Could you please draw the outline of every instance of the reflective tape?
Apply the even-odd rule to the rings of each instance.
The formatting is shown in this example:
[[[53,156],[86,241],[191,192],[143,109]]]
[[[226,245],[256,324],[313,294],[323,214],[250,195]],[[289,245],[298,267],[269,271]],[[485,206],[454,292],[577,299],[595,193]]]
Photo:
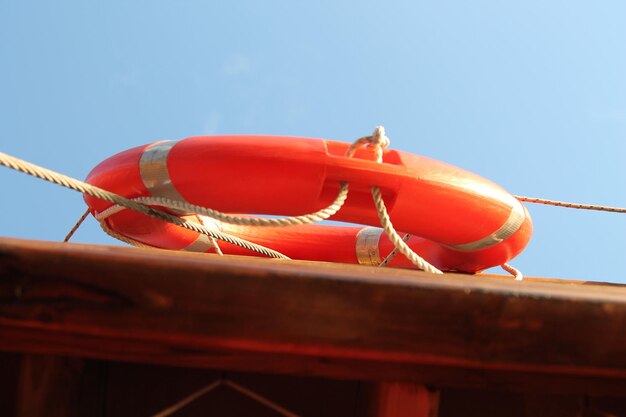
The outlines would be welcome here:
[[[516,199],[515,199],[509,216],[505,223],[497,230],[491,234],[483,238],[476,241],[458,245],[450,245],[451,248],[463,251],[475,251],[487,248],[498,244],[507,239],[517,232],[523,224],[526,218],[526,211],[522,204]]]
[[[379,243],[380,237],[383,233],[383,229],[372,227],[365,227],[358,232],[356,239],[356,256],[359,264],[378,266],[381,262],[379,250]]]
[[[171,180],[167,166],[167,160],[170,151],[177,142],[175,141],[162,141],[150,145],[144,150],[139,163],[140,175],[144,185],[153,197],[162,197],[180,201],[186,201],[176,189]]]
[[[182,251],[197,252],[206,252],[211,249],[213,249],[213,245],[209,237],[203,234],[199,234],[196,240],[186,247],[181,249]]]
[[[183,251],[198,252],[206,252],[210,250],[214,249],[214,247],[209,236],[203,234],[199,234],[195,241],[186,247],[180,250]],[[211,230],[221,231],[221,226],[220,222],[216,220],[209,217],[200,215],[196,215],[198,222],[206,227]]]

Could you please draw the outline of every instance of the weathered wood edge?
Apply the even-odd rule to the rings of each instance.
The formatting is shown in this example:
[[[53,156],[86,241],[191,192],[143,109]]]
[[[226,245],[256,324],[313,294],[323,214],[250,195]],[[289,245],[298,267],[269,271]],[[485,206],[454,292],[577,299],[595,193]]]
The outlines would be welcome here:
[[[626,290],[625,286],[535,279],[521,282],[498,278],[447,275],[443,278],[413,271],[216,256],[125,248],[29,241],[0,238],[0,350],[54,354],[188,366],[233,368],[238,370],[286,372],[346,378],[414,381],[441,386],[511,387],[569,392],[626,393]]]

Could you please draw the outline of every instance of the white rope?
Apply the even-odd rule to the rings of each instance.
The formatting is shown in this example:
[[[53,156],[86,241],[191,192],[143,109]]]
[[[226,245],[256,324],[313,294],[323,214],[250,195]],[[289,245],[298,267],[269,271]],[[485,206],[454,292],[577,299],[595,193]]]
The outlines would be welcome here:
[[[379,267],[383,267],[390,263],[392,259],[396,256],[398,252],[398,248],[394,247],[394,248],[385,258],[378,266]],[[402,239],[403,242],[407,242],[410,238],[411,236],[412,235],[407,233]]]
[[[598,205],[585,204],[569,202],[554,200],[531,197],[514,195],[515,198],[522,202],[541,204],[574,209],[599,211],[619,213],[626,213],[626,208]],[[522,272],[508,264],[505,263],[500,267],[515,277],[515,280],[523,280],[524,277]]]
[[[506,263],[505,263],[501,265],[501,268],[512,275],[515,279],[519,281],[523,280],[524,277],[521,271],[514,267]]]
[[[352,143],[346,153],[346,157],[353,157],[358,148],[364,146],[373,149],[378,163],[382,163],[382,159],[384,151],[390,144],[390,141],[386,134],[385,130],[383,126],[377,126],[372,135],[359,138]]]
[[[210,241],[217,255],[221,256],[225,256],[224,255],[221,249],[218,244],[216,239],[210,236],[209,237]]]
[[[222,385],[222,380],[217,380],[196,391],[169,407],[151,416],[152,417],[167,417],[177,412],[199,398],[212,391]]]
[[[420,269],[433,274],[442,274],[442,271],[433,266],[418,255],[406,244],[395,230],[387,211],[379,187],[371,187],[372,195],[376,206],[379,219],[382,227],[394,246],[415,265]]]
[[[89,209],[86,209],[85,211],[79,219],[68,233],[64,239],[64,242],[68,242],[82,224],[89,214],[90,213]]]
[[[240,225],[263,226],[286,226],[312,223],[327,219],[336,213],[344,204],[348,194],[349,187],[346,182],[341,182],[338,195],[331,205],[317,212],[305,215],[271,219],[266,218],[234,216],[212,209],[192,204],[187,202],[160,197],[136,197],[132,201],[148,205],[157,205],[180,211],[204,215],[223,222]],[[377,187],[372,187],[372,192],[381,224],[394,245],[395,249],[381,265],[386,265],[398,250],[402,253],[414,264],[419,268],[428,272],[441,274],[441,271],[430,264],[410,249],[394,229],[379,191]],[[382,163],[384,149],[389,146],[390,141],[385,132],[384,127],[378,125],[372,135],[357,139],[349,148],[345,157],[353,157],[357,149],[364,146],[373,150],[378,163]],[[114,205],[95,215],[96,219],[102,223],[108,217],[126,208],[119,205]],[[109,228],[102,227],[106,232],[119,239],[120,235]],[[137,244],[137,242],[124,236],[124,241],[131,244]],[[217,251],[219,247],[215,245]]]
[[[131,238],[119,233],[108,226],[107,221],[98,221],[99,224],[103,231],[113,238],[133,246],[141,248],[154,248],[154,246],[149,245]],[[208,236],[209,240],[217,255],[222,256],[224,255],[219,246],[215,238],[211,236]]]
[[[611,212],[620,213],[626,213],[626,208],[614,207],[609,206],[597,205],[584,204],[568,202],[553,200],[530,197],[523,196],[519,196],[515,195],[514,197],[520,201],[539,204],[549,205],[568,208],[587,210],[591,210]]]
[[[105,221],[100,221],[99,224],[102,230],[110,236],[120,241],[136,247],[143,248],[155,248],[152,246],[144,243],[133,239],[121,234],[109,227]]]
[[[349,188],[346,182],[340,183],[340,190],[336,198],[328,207],[313,213],[304,215],[279,218],[267,218],[234,216],[209,208],[193,204],[183,201],[175,200],[162,197],[137,197],[132,199],[132,201],[148,205],[153,205],[166,207],[170,209],[207,216],[219,221],[231,224],[251,226],[268,226],[270,227],[300,225],[313,223],[325,220],[337,213],[344,203],[348,194]],[[126,208],[118,205],[114,205],[94,215],[97,220],[102,220],[125,209]]]
[[[274,411],[282,416],[287,417],[300,417],[296,414],[277,404],[263,396],[245,387],[230,380],[224,380],[224,384],[244,395],[252,399]]]
[[[349,184],[342,182],[338,196],[329,207],[312,214],[275,219],[232,216],[215,210],[169,199],[152,197],[143,197],[135,199],[129,199],[94,186],[0,152],[0,164],[11,168],[103,200],[111,202],[114,206],[95,215],[104,231],[115,238],[135,246],[148,246],[142,243],[113,231],[105,222],[106,217],[126,208],[188,229],[271,257],[289,259],[284,255],[270,249],[218,231],[211,230],[201,224],[194,223],[146,205],[145,203],[153,204],[204,215],[218,220],[237,224],[263,226],[281,226],[311,223],[329,218],[341,208],[347,197]],[[396,248],[421,269],[434,273],[442,273],[413,252],[402,240],[394,229],[379,191],[377,187],[372,187],[372,193],[383,228]],[[359,138],[349,148],[345,156],[352,157],[358,148],[364,146],[374,150],[377,162],[382,163],[383,151],[390,143],[382,126],[378,126],[371,136]]]
[[[411,237],[408,234],[401,238],[394,228],[388,213],[379,188],[372,185],[371,190],[381,225],[395,248],[378,266],[384,266],[388,264],[398,251],[402,254],[421,270],[435,274],[443,274],[443,272],[429,263],[412,250],[405,242]],[[386,136],[384,127],[378,125],[372,135],[368,137],[359,138],[350,147],[346,155],[351,157],[360,146],[365,146],[373,148],[376,153],[376,159],[378,163],[383,163],[383,153],[385,148],[389,146],[390,142],[389,138]],[[521,272],[515,268],[505,263],[501,267],[506,271],[512,274],[516,280],[522,280],[523,276]]]
[[[288,259],[285,255],[273,250],[219,231],[208,229],[200,220],[200,224],[189,221],[154,208],[149,205],[161,206],[184,212],[207,216],[222,222],[250,226],[285,226],[307,224],[325,220],[336,214],[346,201],[349,188],[346,182],[340,182],[340,190],[335,200],[326,208],[310,214],[280,218],[268,218],[233,216],[219,211],[181,201],[160,197],[140,197],[129,199],[72,178],[38,166],[0,152],[0,164],[16,170],[75,190],[87,195],[113,203],[112,206],[94,215],[106,233],[117,239],[132,245],[142,247],[153,247],[123,235],[111,229],[106,222],[106,218],[125,209],[129,209],[188,229],[208,236],[217,253],[222,254],[216,240],[224,241],[270,257]],[[395,248],[379,266],[387,265],[398,251],[404,255],[419,268],[425,271],[437,274],[443,273],[419,256],[405,243],[411,235],[400,238],[390,219],[379,188],[372,185],[371,190],[381,225]],[[365,147],[374,150],[377,163],[383,163],[383,153],[390,143],[383,126],[377,126],[372,135],[360,138],[350,145],[345,157],[353,157],[358,148]],[[573,208],[626,213],[626,209],[613,207],[588,205],[519,196],[514,196],[521,201]],[[523,277],[520,271],[507,264],[502,264],[502,268],[516,277],[520,281]],[[68,234],[65,241],[70,238],[85,218],[85,214]]]
[[[300,416],[250,389],[243,386],[229,379],[219,379],[196,391],[169,407],[151,416],[152,417],[167,417],[172,415],[179,411],[191,403],[210,392],[223,385],[230,388],[272,410],[282,416],[287,417],[300,417]]]
[[[413,251],[398,234],[394,228],[388,213],[379,188],[375,186],[371,186],[371,191],[380,222],[383,229],[396,249],[420,269],[433,274],[443,274],[441,271],[429,263]],[[376,159],[378,163],[383,163],[383,154],[384,150],[390,143],[390,139],[386,136],[384,127],[377,126],[372,135],[368,137],[360,138],[351,145],[346,155],[352,157],[358,147],[365,146],[374,150],[376,154]]]
[[[224,255],[221,249],[218,244],[216,239],[211,236],[209,236],[209,241],[210,239],[211,244],[215,251],[219,256],[224,256]],[[199,215],[196,215],[197,220],[202,224],[205,225],[204,221],[202,219]]]
[[[284,255],[273,250],[218,231],[211,230],[204,226],[172,215],[159,210],[131,200],[100,188],[19,159],[0,152],[0,164],[10,168],[80,192],[87,195],[119,205],[138,212],[188,229],[244,248],[273,258],[290,259]]]

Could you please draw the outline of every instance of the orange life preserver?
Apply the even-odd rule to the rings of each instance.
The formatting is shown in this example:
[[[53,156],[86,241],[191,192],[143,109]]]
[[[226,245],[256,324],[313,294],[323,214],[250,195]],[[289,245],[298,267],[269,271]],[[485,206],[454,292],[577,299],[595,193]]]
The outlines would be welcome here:
[[[377,226],[379,222],[370,191],[371,186],[379,186],[396,230],[413,235],[407,243],[431,264],[443,270],[475,272],[505,263],[520,253],[528,243],[532,232],[532,222],[524,206],[503,188],[479,176],[442,162],[396,150],[384,150],[382,165],[376,162],[370,149],[361,149],[351,158],[345,156],[349,144],[330,140],[265,136],[204,136],[175,141],[162,141],[124,151],[102,162],[89,174],[86,182],[129,198],[155,196],[171,198],[229,213],[296,215],[310,213],[325,207],[335,199],[342,181],[349,182],[350,191],[344,206],[331,219],[370,227],[342,227],[315,225],[280,227],[256,227],[219,224],[223,231],[279,251],[292,258],[322,261],[375,264],[390,252],[392,245]],[[151,246],[178,250],[211,251],[211,244],[204,235],[128,210],[124,210],[105,219],[109,228],[125,236]],[[94,215],[110,207],[111,203],[86,196],[86,201]],[[253,254],[245,249],[226,244],[221,246],[225,254]],[[411,267],[410,263],[402,256],[396,256],[390,265]]]

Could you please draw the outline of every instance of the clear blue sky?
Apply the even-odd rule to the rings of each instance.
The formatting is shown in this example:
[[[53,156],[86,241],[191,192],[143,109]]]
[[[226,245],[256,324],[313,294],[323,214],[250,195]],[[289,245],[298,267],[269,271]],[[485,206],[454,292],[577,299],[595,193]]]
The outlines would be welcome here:
[[[333,138],[348,141],[371,132],[375,124],[385,125],[393,147],[450,162],[491,179],[517,194],[626,207],[626,1],[542,1],[506,2],[332,1],[112,1],[104,2],[3,0],[0,7],[0,150],[81,179],[105,157],[133,146],[158,140],[205,134],[255,133]],[[511,262],[529,275],[626,282],[626,215],[586,212],[530,205],[536,230],[527,251]],[[2,168],[0,172],[2,191],[0,235],[60,241],[85,207],[79,194]],[[77,234],[75,242],[112,243],[92,219]]]

